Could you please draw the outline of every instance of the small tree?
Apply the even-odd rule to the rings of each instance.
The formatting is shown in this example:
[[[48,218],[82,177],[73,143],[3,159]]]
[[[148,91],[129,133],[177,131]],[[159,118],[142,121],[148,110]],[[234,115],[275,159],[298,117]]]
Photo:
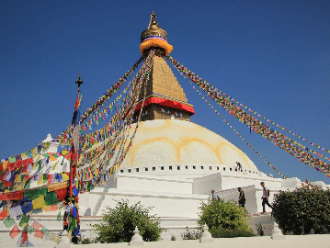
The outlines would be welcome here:
[[[159,220],[153,215],[149,215],[149,208],[142,207],[139,202],[129,207],[129,200],[122,200],[117,203],[116,208],[107,208],[103,215],[103,220],[101,224],[97,224],[93,225],[99,235],[96,239],[102,243],[121,242],[130,242],[131,239],[134,233],[135,226],[137,226],[144,241],[156,241],[160,239],[161,229]]]
[[[298,188],[291,192],[289,191],[282,191],[275,196],[273,203],[273,215],[279,226],[283,231],[284,234],[291,232],[296,235],[303,234],[309,234],[313,228],[315,233],[320,233],[329,232],[330,228],[330,190],[322,190],[320,187],[309,187]]]
[[[209,228],[210,232],[214,238],[227,237],[245,237],[254,236],[253,232],[250,227],[247,219],[245,210],[237,205],[234,201],[225,201],[221,199],[216,200],[208,202],[208,204],[202,202],[201,207],[200,220],[197,222],[202,226],[206,223]]]

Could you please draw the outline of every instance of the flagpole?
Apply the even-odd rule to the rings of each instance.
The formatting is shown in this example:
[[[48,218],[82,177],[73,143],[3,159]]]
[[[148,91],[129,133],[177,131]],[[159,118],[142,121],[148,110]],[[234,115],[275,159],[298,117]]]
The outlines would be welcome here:
[[[78,78],[75,82],[78,86],[77,94],[77,98],[74,107],[74,112],[71,125],[72,136],[71,137],[71,156],[69,176],[69,185],[66,203],[66,207],[64,215],[63,224],[63,230],[67,230],[69,237],[73,243],[77,244],[78,240],[78,236],[80,236],[80,221],[78,203],[78,195],[79,191],[75,186],[75,182],[79,152],[79,126],[80,114],[79,110],[80,102],[80,86],[84,82],[80,79],[80,73]]]
[[[78,146],[78,142],[77,142],[79,137],[75,137],[74,131],[75,127],[75,123],[80,121],[75,118],[79,118],[77,115],[78,108],[79,104],[80,90],[80,85],[84,83],[81,79],[80,74],[80,72],[78,78],[75,82],[78,86],[77,93],[77,99],[75,105],[75,109],[73,118],[72,123],[72,144],[71,153],[70,172],[69,191],[69,198],[71,202],[73,199],[72,194],[73,196],[73,187],[74,179],[76,175],[76,171],[78,159],[78,155],[77,152],[79,147]],[[76,135],[79,135],[79,132],[77,132]]]

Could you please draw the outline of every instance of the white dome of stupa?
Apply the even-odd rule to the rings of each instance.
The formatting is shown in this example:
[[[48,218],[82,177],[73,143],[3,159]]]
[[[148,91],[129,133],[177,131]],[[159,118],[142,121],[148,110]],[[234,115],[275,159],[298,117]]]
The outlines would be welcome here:
[[[134,168],[150,166],[183,165],[193,165],[232,166],[236,166],[237,160],[241,163],[244,169],[258,171],[256,165],[250,160],[248,156],[230,142],[219,135],[203,127],[189,121],[173,119],[162,120],[158,120],[144,121],[139,123],[138,129],[132,145],[125,159],[120,166],[121,169],[126,168]],[[130,131],[132,134],[136,124],[132,124]]]

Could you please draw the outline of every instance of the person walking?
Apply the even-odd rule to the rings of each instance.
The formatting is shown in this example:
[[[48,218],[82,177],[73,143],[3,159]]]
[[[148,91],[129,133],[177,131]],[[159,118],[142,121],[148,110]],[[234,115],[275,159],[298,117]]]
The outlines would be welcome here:
[[[217,195],[215,193],[214,189],[212,189],[211,192],[212,201],[215,201],[219,199]]]
[[[238,192],[240,192],[239,195],[238,202],[239,206],[243,207],[246,212],[247,210],[245,207],[246,197],[245,199],[245,194],[241,187],[238,187]]]
[[[262,200],[263,211],[262,214],[266,213],[265,209],[265,205],[266,205],[272,209],[274,208],[270,205],[268,200],[269,196],[269,189],[266,187],[264,182],[261,182],[260,184],[263,188],[263,194],[261,198]]]

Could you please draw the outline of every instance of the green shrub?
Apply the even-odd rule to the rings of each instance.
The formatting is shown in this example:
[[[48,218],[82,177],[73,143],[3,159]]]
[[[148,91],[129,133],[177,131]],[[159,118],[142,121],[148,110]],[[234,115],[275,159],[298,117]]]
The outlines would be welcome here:
[[[187,226],[186,228],[186,232],[182,234],[181,235],[182,239],[185,240],[196,240],[200,239],[201,235],[201,231],[199,230],[195,230],[195,229],[191,231],[190,231]]]
[[[85,238],[81,239],[81,244],[90,244],[93,242],[88,238]]]
[[[301,188],[298,188],[293,191],[282,191],[276,195],[273,202],[273,215],[280,228],[282,229],[284,234],[291,232],[296,235],[303,234],[310,234],[312,229],[318,234],[329,232],[330,228],[330,194],[329,190],[324,190],[317,187],[305,187]]]
[[[225,201],[221,199],[216,200],[218,201],[209,201],[208,204],[201,202],[201,208],[200,219],[198,222],[201,227],[206,223],[213,238],[243,237],[255,236],[249,226],[248,220],[246,216],[245,217],[246,212],[243,208],[238,206],[235,201]]]
[[[231,229],[217,228],[212,231],[212,237],[217,238],[226,238],[243,237],[249,237],[256,236],[250,228],[245,228],[241,227],[236,229]]]
[[[159,220],[155,218],[155,216],[149,214],[149,208],[145,208],[141,206],[139,202],[129,207],[129,200],[123,200],[118,202],[115,208],[107,208],[103,216],[103,220],[101,224],[97,224],[93,225],[93,226],[98,234],[97,241],[102,243],[121,242],[129,242],[134,234],[135,225],[137,226],[144,241],[156,241],[160,239],[161,230]]]

